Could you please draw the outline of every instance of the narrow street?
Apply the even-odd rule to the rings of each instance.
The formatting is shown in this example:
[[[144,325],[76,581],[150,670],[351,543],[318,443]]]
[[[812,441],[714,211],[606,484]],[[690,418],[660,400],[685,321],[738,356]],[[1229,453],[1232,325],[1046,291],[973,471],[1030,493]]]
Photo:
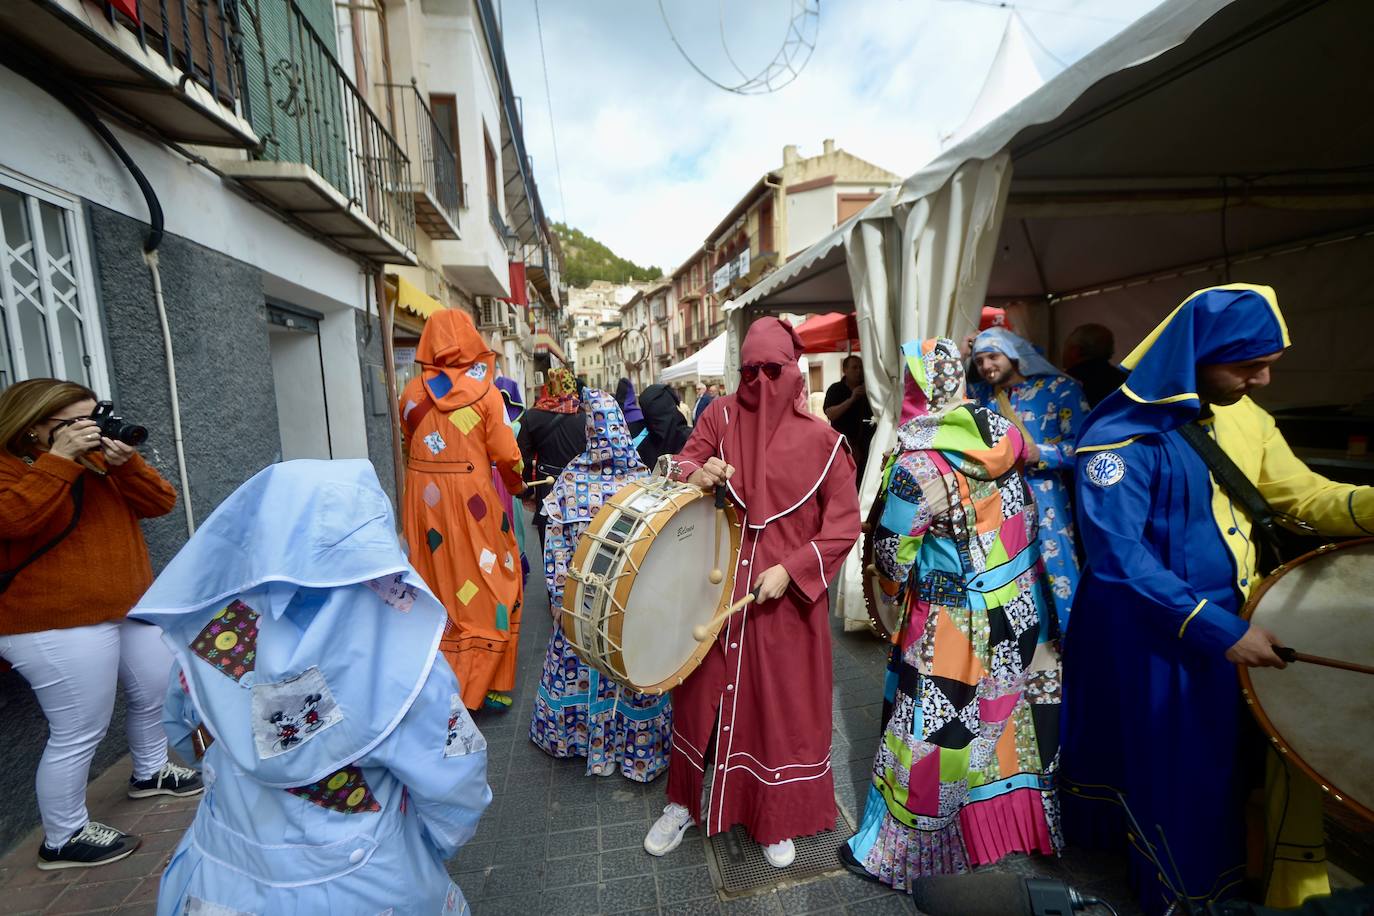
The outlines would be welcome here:
[[[509,712],[480,714],[476,719],[488,741],[488,777],[494,796],[473,840],[448,864],[476,916],[628,914],[862,914],[868,916],[917,913],[908,897],[835,868],[732,897],[718,892],[712,851],[697,829],[691,829],[678,850],[659,860],[643,851],[642,838],[662,810],[664,777],[645,787],[619,777],[586,777],[583,760],[554,761],[529,742],[528,728],[552,621],[542,577],[532,571],[523,625],[516,699]],[[128,800],[123,794],[128,764],[120,759],[91,784],[90,805],[94,819],[143,835],[144,843],[136,855],[104,868],[41,872],[32,865],[39,833],[33,830],[0,860],[0,914],[147,916],[155,911],[158,877],[194,812],[196,800]],[[845,633],[834,619],[834,733],[832,754],[838,803],[855,819],[860,812],[879,730],[885,653],[881,644],[867,633]],[[1138,912],[1125,885],[1122,861],[1076,850],[1058,862],[1015,858],[998,867],[1016,873],[1061,878],[1084,892],[1108,898],[1123,915]],[[537,545],[537,532],[527,523],[527,544]]]

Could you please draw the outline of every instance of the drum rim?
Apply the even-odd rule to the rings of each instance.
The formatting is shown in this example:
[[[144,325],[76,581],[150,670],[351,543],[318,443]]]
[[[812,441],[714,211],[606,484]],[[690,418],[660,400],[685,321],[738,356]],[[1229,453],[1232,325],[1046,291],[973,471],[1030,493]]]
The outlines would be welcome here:
[[[1260,727],[1281,758],[1287,760],[1318,785],[1326,796],[1361,817],[1374,823],[1374,810],[1355,800],[1319,772],[1294,750],[1273,724],[1264,709],[1259,697],[1254,690],[1248,666],[1237,665],[1244,700]],[[1360,546],[1374,545],[1374,536],[1323,545],[1279,566],[1261,582],[1242,607],[1240,615],[1248,623],[1260,601],[1272,585],[1289,572],[1317,557]]]
[[[715,642],[719,632],[717,627],[679,668],[659,682],[645,687],[634,683],[629,678],[622,650],[614,649],[606,656],[607,674],[640,694],[661,695],[682,683],[701,663]],[[693,485],[669,481],[686,488],[669,496],[674,512],[659,511],[645,521],[653,537],[632,549],[629,556],[639,566],[652,544],[681,508],[698,500],[712,498],[711,493]],[[736,564],[732,561],[738,554],[741,538],[740,520],[734,505],[727,503],[725,510],[729,533],[728,568],[722,568],[726,575],[714,617],[729,606],[733,590]],[[630,481],[600,508],[588,526],[586,533],[601,532],[615,515],[605,510],[612,507],[618,510],[637,493],[666,478],[651,478]],[[617,645],[621,644],[624,613],[613,605],[606,616],[607,635]],[[612,597],[622,606],[627,600],[639,575],[631,569],[616,587]],[[576,619],[567,605],[574,595],[565,586],[560,624],[566,638]],[[583,537],[573,555],[573,565],[580,567],[595,540]],[[579,604],[583,585],[579,579],[575,601]],[[593,664],[578,652],[585,663]]]
[[[883,641],[893,643],[896,637],[888,628],[877,611],[878,600],[874,592],[874,584],[873,579],[876,574],[876,553],[873,541],[873,534],[881,518],[883,502],[886,495],[885,490],[875,495],[868,517],[862,527],[862,544],[861,548],[862,582],[865,609],[870,621],[870,626]]]

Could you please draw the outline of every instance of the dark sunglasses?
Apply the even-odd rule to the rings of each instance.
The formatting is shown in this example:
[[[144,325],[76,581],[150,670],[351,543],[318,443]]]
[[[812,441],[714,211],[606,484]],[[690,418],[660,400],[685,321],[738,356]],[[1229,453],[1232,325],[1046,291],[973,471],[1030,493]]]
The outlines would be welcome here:
[[[761,369],[768,380],[777,380],[783,368],[782,364],[774,362],[759,364],[745,364],[740,367],[741,380],[745,383],[752,383],[757,379]]]

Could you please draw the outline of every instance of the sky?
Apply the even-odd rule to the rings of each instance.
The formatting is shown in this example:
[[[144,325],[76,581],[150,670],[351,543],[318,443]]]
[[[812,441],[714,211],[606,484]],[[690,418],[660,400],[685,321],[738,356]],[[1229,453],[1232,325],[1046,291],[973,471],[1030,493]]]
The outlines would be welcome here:
[[[515,90],[522,100],[525,137],[546,214],[596,237],[622,257],[672,270],[684,261],[763,173],[781,166],[783,146],[796,143],[802,156],[818,155],[823,140],[905,177],[940,152],[940,138],[960,127],[978,95],[1011,14],[994,0],[822,0],[814,52],[794,82],[770,94],[742,96],[719,89],[697,73],[674,45],[659,4],[687,53],[700,69],[729,86],[764,69],[783,45],[795,0],[498,0]],[[1090,51],[1157,4],[1158,0],[1035,0],[1015,4],[1048,77]]]

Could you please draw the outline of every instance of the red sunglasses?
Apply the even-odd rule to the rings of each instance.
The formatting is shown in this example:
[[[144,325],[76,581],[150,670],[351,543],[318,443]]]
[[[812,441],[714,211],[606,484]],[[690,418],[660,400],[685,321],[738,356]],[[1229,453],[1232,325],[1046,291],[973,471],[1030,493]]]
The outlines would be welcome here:
[[[782,364],[774,362],[759,364],[745,364],[740,367],[741,380],[745,383],[752,383],[757,379],[760,371],[770,380],[778,379],[783,368]]]

